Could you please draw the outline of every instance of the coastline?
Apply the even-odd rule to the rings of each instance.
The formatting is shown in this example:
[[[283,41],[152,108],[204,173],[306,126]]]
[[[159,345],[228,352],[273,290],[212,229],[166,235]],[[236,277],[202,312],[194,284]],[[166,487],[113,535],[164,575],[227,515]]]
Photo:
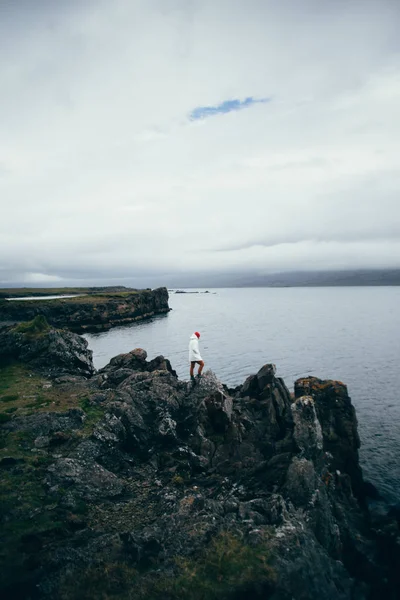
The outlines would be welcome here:
[[[399,530],[397,513],[376,515],[368,511],[368,497],[377,492],[364,481],[358,458],[359,444],[356,415],[344,383],[312,377],[297,379],[292,396],[272,364],[267,364],[235,389],[229,389],[209,370],[195,385],[178,379],[168,359],[160,355],[149,361],[143,348],[113,357],[105,367],[96,371],[85,339],[68,331],[56,330],[39,317],[0,334],[1,435],[0,463],[4,476],[3,501],[7,554],[3,556],[1,586],[7,598],[29,598],[33,589],[39,599],[93,597],[104,591],[124,600],[133,592],[136,598],[198,598],[196,590],[213,590],[232,600],[245,589],[248,597],[292,598],[296,600],[317,597],[333,600],[394,598],[398,587]],[[219,568],[232,572],[228,579],[208,561],[217,554],[225,557]],[[107,575],[119,572],[116,590]]]
[[[168,303],[168,292],[166,288],[159,288],[152,290],[102,292],[94,291],[85,295],[66,298],[27,301],[23,300],[0,300],[0,328],[21,322],[33,320],[37,315],[43,315],[50,324],[56,327],[65,328],[76,333],[94,332],[105,331],[116,326],[128,324],[150,318],[155,315],[168,313],[170,309]],[[26,290],[20,293],[25,294]]]

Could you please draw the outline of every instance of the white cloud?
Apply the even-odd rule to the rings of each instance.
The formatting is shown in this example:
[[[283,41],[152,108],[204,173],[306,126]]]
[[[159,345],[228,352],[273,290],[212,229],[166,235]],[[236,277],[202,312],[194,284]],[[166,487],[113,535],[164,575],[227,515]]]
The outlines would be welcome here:
[[[117,1],[77,4],[57,10],[42,2],[43,13],[7,14],[7,29],[0,30],[3,48],[0,57],[0,197],[1,201],[0,250],[4,271],[16,278],[47,277],[128,277],[145,273],[245,268],[280,269],[368,266],[400,266],[399,240],[400,140],[400,46],[397,33],[400,22],[400,6],[390,0],[340,3],[288,0],[281,2],[206,0],[201,3],[177,0]],[[191,123],[189,116],[197,106],[218,106],[230,99],[271,98],[270,102]],[[227,252],[218,249],[243,248]]]
[[[42,273],[27,273],[24,278],[27,283],[32,283],[32,284],[44,282],[43,283],[61,282],[63,278],[56,276],[49,275]]]

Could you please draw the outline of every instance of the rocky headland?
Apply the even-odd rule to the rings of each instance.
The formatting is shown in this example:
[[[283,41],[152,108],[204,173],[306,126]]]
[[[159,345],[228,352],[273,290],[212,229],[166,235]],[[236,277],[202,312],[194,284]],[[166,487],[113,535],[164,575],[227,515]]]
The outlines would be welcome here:
[[[84,292],[77,297],[25,301],[0,299],[0,327],[12,323],[24,322],[32,320],[38,315],[43,315],[50,324],[58,328],[66,328],[77,333],[103,331],[115,326],[129,324],[150,317],[169,312],[168,290],[164,287],[153,290],[119,291],[113,291],[109,289],[105,291],[97,291],[103,288],[83,288]],[[63,293],[77,291],[77,288],[63,290]],[[14,293],[10,297],[20,297]],[[38,290],[34,290],[31,294],[36,294]]]
[[[1,509],[1,594],[4,599],[179,599],[366,600],[399,598],[400,536],[398,514],[375,517],[367,510],[366,487],[358,459],[359,442],[355,412],[344,383],[310,378],[297,380],[293,396],[269,363],[235,389],[225,387],[210,370],[195,385],[178,379],[169,361],[161,355],[150,361],[142,348],[115,357],[102,369],[96,372],[85,340],[70,332],[57,330],[37,318],[35,322],[0,331]]]
[[[141,290],[124,286],[115,286],[75,287],[34,288],[32,287],[4,288],[0,288],[0,298],[4,299],[11,298],[30,298],[59,295],[95,295],[101,293],[136,292]]]

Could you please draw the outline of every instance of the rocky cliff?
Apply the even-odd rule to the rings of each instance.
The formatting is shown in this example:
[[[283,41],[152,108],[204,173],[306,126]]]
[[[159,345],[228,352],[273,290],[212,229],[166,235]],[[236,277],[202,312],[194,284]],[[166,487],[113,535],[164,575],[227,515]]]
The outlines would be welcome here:
[[[100,331],[108,329],[114,326],[127,324],[159,314],[169,312],[168,297],[168,292],[166,288],[159,288],[154,290],[141,290],[134,292],[112,292],[84,295],[77,297],[69,298],[23,301],[14,301],[0,300],[0,324],[30,321],[38,315],[44,316],[49,323],[55,327],[65,327],[72,331],[80,333],[87,331]]]
[[[0,299],[17,298],[33,298],[60,295],[94,295],[107,293],[134,292],[141,291],[136,288],[131,288],[124,286],[94,286],[90,287],[65,287],[43,288],[24,287],[12,288],[0,288]]]
[[[8,364],[0,370],[2,440],[0,464],[4,475],[2,522],[2,590],[4,598],[76,599],[209,599],[269,598],[273,600],[353,599],[398,598],[399,523],[392,517],[373,523],[365,505],[364,486],[358,458],[357,420],[345,384],[311,378],[297,380],[293,397],[272,365],[266,365],[233,391],[226,388],[210,370],[195,385],[178,379],[168,360],[161,356],[148,361],[144,349],[117,356],[99,372],[81,366],[91,364],[91,353],[76,340],[75,347],[70,334],[48,329],[40,331],[40,349],[32,354],[32,332],[8,332],[7,347],[18,346],[12,355],[29,363]],[[62,362],[59,355],[61,347],[67,352]],[[80,357],[74,362],[74,347]]]

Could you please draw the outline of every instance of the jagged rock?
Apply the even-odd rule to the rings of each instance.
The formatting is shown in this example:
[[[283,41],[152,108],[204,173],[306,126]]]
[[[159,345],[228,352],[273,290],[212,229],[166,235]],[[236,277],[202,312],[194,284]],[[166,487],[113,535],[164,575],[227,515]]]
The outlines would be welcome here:
[[[275,379],[276,367],[274,364],[266,364],[261,368],[257,374],[258,387],[260,390],[264,390],[266,386],[272,383]]]
[[[85,462],[70,458],[60,458],[48,469],[50,489],[57,491],[58,487],[68,488],[72,496],[84,498],[86,500],[96,500],[106,498],[112,498],[120,495],[124,489],[124,483],[117,478],[114,474],[108,471],[96,462],[88,461]]]
[[[321,455],[323,447],[323,439],[321,426],[317,416],[313,398],[309,396],[304,396],[297,399],[292,405],[292,411],[294,423],[294,431],[293,433],[294,439],[302,455],[308,458],[315,459]]]
[[[123,444],[127,435],[126,430],[120,418],[119,418],[114,414],[107,413],[105,416],[103,421],[97,425],[93,432],[93,438],[104,444],[110,445],[112,446],[121,443]]]
[[[272,560],[278,577],[276,585],[276,590],[270,597],[274,600],[308,600],[316,598],[326,600],[338,599],[342,600],[359,599],[366,597],[355,581],[350,577],[342,562],[331,558],[327,552],[321,552],[321,548],[314,536],[301,522],[294,518],[277,528],[276,537],[270,543]]]
[[[167,371],[176,377],[176,372],[172,369],[170,361],[162,356],[158,356],[151,361],[147,361],[147,351],[137,348],[128,353],[121,354],[111,359],[109,363],[98,372],[102,382],[106,380],[107,386],[118,386],[126,379],[132,375],[132,372],[142,372]]]
[[[136,348],[130,352],[130,354],[132,357],[136,357],[137,360],[144,362],[146,361],[147,357],[148,356],[146,351],[145,350],[140,348]]]
[[[38,438],[42,438],[48,436],[52,433],[77,429],[80,429],[84,423],[86,416],[83,410],[79,408],[74,408],[62,413],[48,412],[38,413],[30,416],[15,418],[3,425],[4,429],[8,431],[23,431],[31,433]]]
[[[361,499],[364,495],[364,487],[361,470],[359,463],[358,451],[360,444],[357,428],[357,420],[354,408],[348,395],[347,388],[343,383],[336,381],[323,381],[315,377],[301,378],[295,382],[295,397],[298,398],[305,395],[312,396],[319,422],[322,429],[324,451],[329,452],[333,457],[331,467],[334,471],[338,470],[350,475],[354,493]]]
[[[232,415],[233,403],[231,398],[224,395],[221,391],[218,391],[207,397],[204,401],[207,413],[207,416],[212,425],[213,430],[217,433],[225,433],[232,423]]]
[[[31,334],[29,330],[25,333],[20,331],[18,327],[0,331],[0,361],[18,360],[49,375],[56,377],[66,373],[90,377],[95,371],[92,359],[92,351],[88,349],[88,343],[84,338],[65,330],[57,330],[48,327],[38,333]]]
[[[294,457],[288,468],[286,476],[285,491],[287,496],[296,507],[307,507],[314,499],[318,485],[318,478],[313,463],[305,458]]]
[[[49,446],[50,442],[50,438],[47,436],[38,436],[34,441],[34,446],[37,448],[44,448]]]
[[[290,405],[290,394],[282,380],[274,377],[275,369],[275,365],[265,365],[255,376],[251,376],[239,390],[239,394],[243,399],[242,406],[247,418],[245,423],[256,423],[256,428],[255,435],[260,439],[265,439],[277,441],[282,440],[293,427],[293,423]]]
[[[209,370],[195,384],[179,381],[169,362],[161,356],[148,362],[145,350],[137,349],[117,357],[86,382],[91,407],[100,408],[102,415],[89,433],[71,442],[68,436],[85,422],[83,411],[11,419],[5,426],[9,432],[21,429],[33,433],[32,448],[55,461],[46,468],[45,485],[49,497],[59,502],[57,509],[66,511],[64,521],[69,530],[57,539],[57,544],[44,543],[41,555],[43,567],[35,582],[35,597],[46,600],[57,597],[65,579],[78,579],[93,567],[100,578],[110,563],[136,569],[134,578],[129,575],[129,594],[136,595],[135,583],[143,571],[151,577],[175,577],[181,563],[196,565],[199,555],[221,531],[236,536],[245,547],[262,548],[264,558],[274,569],[274,577],[267,583],[253,582],[255,587],[244,590],[239,582],[226,597],[233,600],[240,594],[277,600],[308,600],[313,597],[328,600],[367,600],[383,597],[393,600],[394,569],[382,563],[382,547],[389,548],[395,558],[399,523],[388,517],[384,525],[378,518],[372,531],[366,513],[352,493],[363,483],[358,461],[358,436],[354,410],[344,385],[310,378],[296,382],[294,403],[283,381],[276,377],[274,365],[266,365],[235,390],[228,390]],[[82,587],[69,596],[78,598],[87,581],[83,579]],[[7,465],[7,474],[20,464]]]
[[[145,350],[137,348],[128,353],[120,354],[112,358],[110,362],[103,368],[98,373],[106,373],[116,371],[120,369],[127,369],[131,371],[144,371],[146,364],[147,353]]]
[[[148,362],[147,370],[151,372],[162,370],[160,371],[167,371],[176,377],[177,376],[176,371],[173,370],[171,364],[169,360],[160,355]]]

